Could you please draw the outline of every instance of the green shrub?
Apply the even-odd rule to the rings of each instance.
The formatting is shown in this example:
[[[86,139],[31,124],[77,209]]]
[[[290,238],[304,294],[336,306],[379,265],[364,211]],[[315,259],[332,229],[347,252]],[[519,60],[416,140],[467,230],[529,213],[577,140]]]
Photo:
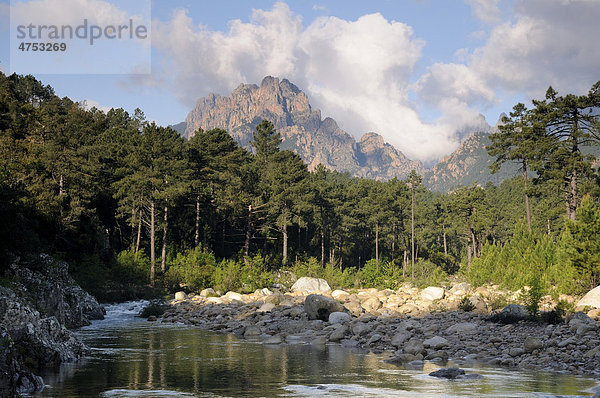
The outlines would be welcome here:
[[[121,252],[117,255],[116,264],[113,268],[113,277],[122,282],[138,284],[147,284],[151,281],[149,279],[150,273],[150,259],[145,254],[143,250],[141,250],[136,253],[132,250],[126,250]]]
[[[465,312],[470,312],[474,310],[476,308],[475,307],[470,300],[469,296],[465,296],[460,302],[458,306],[459,309]]]
[[[430,261],[426,260],[419,259],[415,264],[415,277],[413,283],[420,287],[432,286],[440,284],[447,279],[447,274],[439,267]]]
[[[529,283],[537,274],[539,277],[539,284],[545,290],[555,294],[571,292],[577,274],[569,258],[567,250],[572,244],[569,235],[564,233],[557,245],[548,235],[537,235],[530,232],[523,223],[517,225],[511,239],[502,246],[498,244],[485,243],[480,257],[474,259],[470,271],[467,275],[468,281],[476,287],[487,283],[498,284],[510,290],[518,290]]]
[[[239,290],[242,286],[242,277],[244,265],[234,260],[223,260],[214,271],[213,275],[214,285],[216,290],[220,290],[223,292]]]
[[[171,264],[164,277],[165,282],[170,289],[178,289],[183,287],[190,291],[198,291],[213,286],[214,281],[213,277],[216,267],[216,261],[213,253],[203,249],[200,245],[194,249],[184,254],[178,254]]]
[[[539,318],[539,305],[541,300],[544,295],[544,290],[542,285],[541,280],[539,275],[534,275],[531,280],[529,288],[526,292],[523,298],[530,318],[534,320]]]

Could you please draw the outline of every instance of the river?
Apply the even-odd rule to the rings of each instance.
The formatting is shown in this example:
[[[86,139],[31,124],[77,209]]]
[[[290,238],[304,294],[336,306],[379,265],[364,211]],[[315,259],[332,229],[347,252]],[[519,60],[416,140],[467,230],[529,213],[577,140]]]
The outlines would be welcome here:
[[[218,334],[187,326],[148,322],[135,317],[142,307],[144,302],[134,302],[107,306],[107,317],[75,332],[91,349],[90,356],[75,364],[67,364],[43,375],[46,386],[38,397],[254,397],[258,396],[303,397],[321,396],[364,397],[526,397],[589,396],[597,381],[587,378],[555,373],[525,372],[474,366],[461,366],[469,373],[483,374],[483,379],[450,381],[427,376],[440,366],[427,362],[419,366],[402,368],[382,362],[387,355],[353,352],[336,345],[319,346],[299,345],[264,346],[258,342],[241,340],[231,335]]]

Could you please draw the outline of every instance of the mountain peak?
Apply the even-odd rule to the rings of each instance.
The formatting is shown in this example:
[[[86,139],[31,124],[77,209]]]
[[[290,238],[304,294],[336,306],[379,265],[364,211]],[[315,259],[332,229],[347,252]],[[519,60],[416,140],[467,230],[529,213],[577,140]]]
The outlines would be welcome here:
[[[227,97],[213,94],[198,100],[195,107],[187,116],[185,134],[190,137],[199,127],[205,130],[216,128],[226,129],[241,146],[248,148],[256,125],[263,119],[271,121],[282,137],[281,148],[291,150],[299,155],[312,169],[319,164],[356,176],[387,180],[395,177],[404,178],[413,168],[424,170],[421,162],[412,162],[390,145],[385,143],[383,137],[373,132],[364,135],[358,143],[346,132],[342,130],[334,119],[327,117],[323,120],[320,111],[311,107],[305,93],[287,79],[270,76],[266,76],[258,87],[256,84],[241,84]]]

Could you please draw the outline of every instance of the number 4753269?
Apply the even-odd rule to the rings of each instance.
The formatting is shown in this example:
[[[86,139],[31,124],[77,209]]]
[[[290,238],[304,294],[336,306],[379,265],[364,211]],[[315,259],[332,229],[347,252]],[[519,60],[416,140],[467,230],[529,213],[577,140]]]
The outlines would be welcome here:
[[[48,43],[41,42],[43,43],[31,42],[21,42],[18,48],[21,51],[47,52],[66,51],[67,46],[66,43],[54,43],[46,42]]]

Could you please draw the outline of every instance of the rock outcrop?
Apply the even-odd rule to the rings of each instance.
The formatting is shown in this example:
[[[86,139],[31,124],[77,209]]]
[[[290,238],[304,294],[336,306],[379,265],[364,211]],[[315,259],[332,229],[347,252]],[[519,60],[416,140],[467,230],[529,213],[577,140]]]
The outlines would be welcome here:
[[[89,325],[91,320],[104,318],[105,311],[95,298],[83,290],[68,274],[68,263],[57,261],[50,256],[42,254],[32,259],[18,260],[11,265],[8,273],[20,281],[16,287],[16,292],[19,296],[24,298],[44,316],[54,316],[62,324],[68,328],[74,328]]]
[[[256,125],[264,119],[271,121],[282,137],[281,149],[288,149],[298,154],[312,170],[319,164],[323,164],[327,168],[349,173],[355,176],[385,180],[396,177],[404,179],[413,168],[421,175],[425,170],[421,162],[408,160],[400,151],[385,142],[381,136],[372,132],[367,134],[357,143],[354,138],[340,128],[335,120],[329,117],[322,119],[320,110],[312,108],[305,93],[286,79],[281,80],[269,76],[264,78],[260,86],[253,84],[241,84],[227,97],[212,93],[198,100],[194,109],[190,111],[185,121],[185,136],[190,137],[200,128],[207,130],[215,128],[225,129],[244,148],[251,149],[250,142]]]
[[[43,380],[35,374],[44,368],[80,359],[88,349],[67,327],[73,328],[89,324],[91,319],[102,319],[105,312],[95,299],[78,286],[68,274],[68,264],[54,259],[46,255],[40,255],[27,260],[16,260],[9,268],[7,277],[8,287],[0,287],[0,396],[14,396],[40,390],[44,387]]]
[[[45,367],[55,366],[63,362],[71,362],[80,358],[86,351],[85,347],[72,332],[67,329],[53,316],[45,317],[32,307],[24,300],[20,298],[9,288],[0,288],[0,396],[4,396],[34,392],[43,388],[43,380],[34,373]]]

